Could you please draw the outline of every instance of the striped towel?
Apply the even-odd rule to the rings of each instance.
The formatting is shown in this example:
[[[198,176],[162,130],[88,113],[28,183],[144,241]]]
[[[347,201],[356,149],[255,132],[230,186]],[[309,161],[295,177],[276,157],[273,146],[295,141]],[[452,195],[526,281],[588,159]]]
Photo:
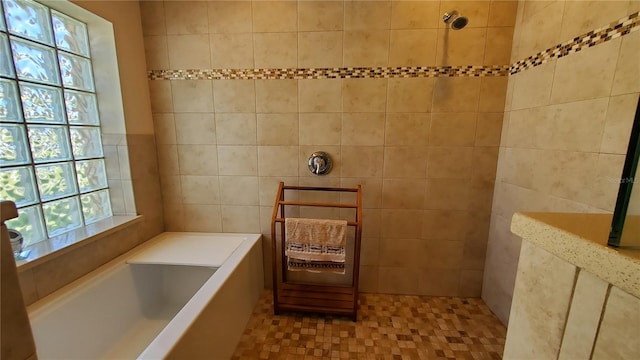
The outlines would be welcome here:
[[[301,270],[315,272],[328,272],[345,273],[345,253],[347,220],[308,219],[304,218],[285,218],[285,253],[287,257],[287,265],[289,270]]]

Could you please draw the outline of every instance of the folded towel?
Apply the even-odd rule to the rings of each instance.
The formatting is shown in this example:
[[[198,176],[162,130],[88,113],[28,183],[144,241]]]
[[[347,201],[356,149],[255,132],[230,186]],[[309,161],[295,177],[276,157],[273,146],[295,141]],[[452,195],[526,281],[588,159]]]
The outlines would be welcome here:
[[[295,271],[324,272],[345,273],[345,253],[347,220],[330,220],[295,218],[285,218],[285,253],[287,257],[287,269]]]

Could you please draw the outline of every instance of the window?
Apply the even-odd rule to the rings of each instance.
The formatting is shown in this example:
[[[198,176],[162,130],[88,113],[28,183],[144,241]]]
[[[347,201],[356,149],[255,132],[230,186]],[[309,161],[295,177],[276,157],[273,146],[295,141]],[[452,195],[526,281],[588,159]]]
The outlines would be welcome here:
[[[112,216],[102,143],[98,107],[92,70],[87,26],[82,22],[32,0],[2,0],[2,13],[0,17],[0,199],[14,201],[19,209],[19,217],[6,223],[8,227],[16,229],[22,233],[28,245]]]

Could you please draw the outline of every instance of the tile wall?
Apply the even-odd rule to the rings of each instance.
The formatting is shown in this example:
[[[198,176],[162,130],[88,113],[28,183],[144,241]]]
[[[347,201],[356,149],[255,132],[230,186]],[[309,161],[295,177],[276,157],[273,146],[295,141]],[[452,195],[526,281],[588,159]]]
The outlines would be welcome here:
[[[509,65],[517,3],[513,1],[227,1],[144,1],[140,2],[147,66],[153,79],[149,82],[167,231],[262,232],[265,236],[265,249],[270,249],[270,219],[277,183],[338,186],[363,185],[365,223],[362,249],[361,290],[369,292],[469,296],[480,296],[507,82],[507,76],[471,76],[457,73],[452,76],[374,76],[325,78],[315,75],[327,69],[359,67],[383,70],[401,67],[487,67]],[[318,149],[329,153],[334,161],[334,170],[324,178],[311,175],[306,167],[307,156]],[[296,68],[322,68],[311,76],[291,76],[276,80],[230,75],[268,72],[280,74]],[[469,18],[469,25],[461,31],[449,31],[440,20],[443,13],[455,9]],[[224,73],[228,75],[164,81],[162,69],[169,75],[190,69],[202,74]],[[270,257],[265,255],[266,282],[270,282]]]
[[[627,34],[565,56],[552,58],[541,64],[527,69],[509,77],[499,158],[482,294],[483,299],[505,324],[508,320],[521,241],[510,232],[511,217],[515,211],[598,212],[613,213],[618,185],[640,89],[640,30]],[[635,18],[627,22],[635,22],[634,30],[638,30],[637,13],[640,8],[640,1],[520,1],[518,9],[511,60],[515,62],[580,36],[575,42],[580,42],[584,34],[635,13]]]

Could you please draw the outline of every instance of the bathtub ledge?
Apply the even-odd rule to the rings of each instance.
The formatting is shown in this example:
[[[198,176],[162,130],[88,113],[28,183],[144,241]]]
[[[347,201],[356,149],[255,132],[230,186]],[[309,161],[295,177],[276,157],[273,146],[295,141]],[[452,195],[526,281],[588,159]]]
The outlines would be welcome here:
[[[43,241],[29,246],[23,250],[31,250],[28,259],[15,261],[17,262],[18,272],[25,271],[54,259],[59,256],[103,238],[117,232],[139,223],[143,221],[143,216],[139,215],[133,216],[114,216]]]
[[[553,213],[542,213],[526,212],[514,214],[511,225],[511,231],[522,238],[560,258],[599,277],[604,280],[635,296],[640,298],[640,250],[618,249],[606,246],[612,218],[611,214]]]

